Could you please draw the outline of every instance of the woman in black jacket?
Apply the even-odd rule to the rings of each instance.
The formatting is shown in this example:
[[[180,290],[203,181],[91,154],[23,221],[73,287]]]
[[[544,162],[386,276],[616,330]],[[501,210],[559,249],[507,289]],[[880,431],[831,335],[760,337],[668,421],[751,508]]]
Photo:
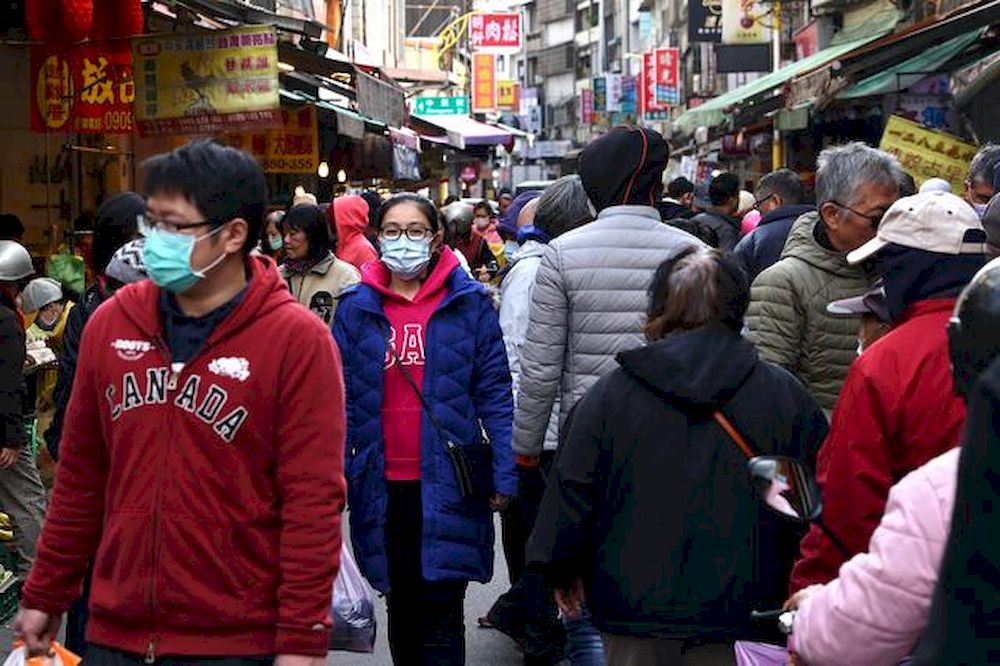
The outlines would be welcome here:
[[[795,529],[768,515],[753,495],[745,455],[714,418],[720,411],[758,454],[785,454],[811,463],[828,427],[821,410],[797,380],[785,370],[760,360],[754,347],[739,335],[749,298],[746,277],[736,260],[711,249],[690,247],[680,251],[660,266],[651,284],[646,333],[649,345],[618,354],[619,368],[602,378],[578,403],[567,426],[529,548],[529,558],[543,566],[563,613],[572,616],[585,597],[596,626],[602,632],[609,664],[716,664],[733,662],[732,642],[756,633],[750,623],[751,609],[780,606],[799,539]]]

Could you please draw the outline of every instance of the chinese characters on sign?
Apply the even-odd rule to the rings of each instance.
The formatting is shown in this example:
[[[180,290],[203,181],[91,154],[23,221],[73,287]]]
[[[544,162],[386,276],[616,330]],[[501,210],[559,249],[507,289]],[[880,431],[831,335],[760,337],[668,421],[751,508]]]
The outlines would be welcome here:
[[[643,66],[641,74],[641,91],[642,113],[646,119],[668,119],[667,107],[657,101],[657,83],[656,60],[654,53],[646,51],[643,55]]]
[[[662,106],[670,104],[679,104],[680,100],[679,77],[679,48],[660,48],[655,51],[656,102]]]
[[[497,105],[499,109],[508,110],[516,110],[518,107],[518,84],[512,80],[497,80]]]
[[[280,125],[276,35],[270,26],[253,26],[205,34],[169,34],[134,39],[132,49],[136,79],[135,114],[139,131],[144,136],[171,134],[207,134],[239,128],[244,130]]]
[[[616,113],[621,111],[622,95],[622,74],[606,74],[606,106],[600,110],[610,113]]]
[[[281,109],[282,129],[262,130],[257,132],[226,135],[226,143],[254,155],[266,173],[315,173],[319,165],[318,126],[316,110],[312,105],[295,109]]]
[[[692,0],[688,4],[689,17],[688,34],[690,42],[706,42],[717,43],[721,41],[722,35],[722,0]]]
[[[589,125],[594,123],[594,98],[592,89],[587,88],[580,91],[580,113],[579,120],[582,125]]]
[[[914,179],[918,186],[931,177],[942,177],[951,184],[953,193],[964,191],[964,181],[970,162],[977,150],[976,146],[965,142],[948,134],[927,129],[916,123],[897,116],[891,116],[886,125],[879,147],[897,157],[901,165]]]
[[[486,49],[520,50],[522,46],[521,17],[519,13],[491,13],[473,15],[469,20],[469,34],[472,47],[477,50]]]
[[[475,53],[473,57],[473,80],[472,111],[475,113],[496,111],[497,107],[495,55],[484,53]]]
[[[469,98],[464,96],[458,97],[439,97],[419,96],[415,98],[414,111],[415,115],[469,115]]]
[[[606,117],[607,97],[607,80],[605,76],[598,76],[593,79],[593,96],[594,122],[600,122]]]
[[[32,130],[41,132],[55,130],[107,134],[130,134],[133,128],[132,104],[135,97],[131,53],[127,44],[89,44],[73,48],[69,52],[53,53],[40,46],[31,50],[31,65],[35,94],[32,98],[30,108]]]
[[[759,44],[771,41],[770,29],[765,26],[765,19],[769,10],[759,0],[722,0],[722,43],[727,44]]]

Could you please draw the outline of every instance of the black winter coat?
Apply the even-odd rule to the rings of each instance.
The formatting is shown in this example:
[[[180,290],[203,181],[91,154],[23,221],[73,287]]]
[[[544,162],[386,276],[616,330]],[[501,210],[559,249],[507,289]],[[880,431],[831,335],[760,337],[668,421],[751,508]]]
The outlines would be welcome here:
[[[14,305],[4,296],[0,296],[0,438],[0,448],[20,448],[26,443],[27,435],[24,425],[25,411],[27,398],[24,371],[26,356],[26,335],[24,327]]]
[[[812,205],[787,205],[774,209],[762,217],[756,229],[739,241],[734,251],[741,262],[752,284],[758,275],[779,260],[791,228],[796,220],[804,214],[816,210]]]
[[[741,229],[741,220],[733,216],[726,215],[717,211],[707,211],[698,214],[690,219],[695,222],[711,228],[716,234],[719,240],[718,249],[725,252],[732,251],[740,239]]]
[[[53,420],[44,434],[46,445],[53,459],[59,461],[59,448],[65,412],[71,394],[83,329],[90,317],[107,297],[101,285],[95,284],[86,291],[80,304],[69,311],[63,338],[63,347],[59,359],[59,365],[56,384],[53,393],[54,411]]]
[[[721,642],[756,635],[749,616],[752,609],[777,607],[784,600],[801,530],[768,513],[753,495],[744,454],[713,419],[712,412],[720,408],[759,453],[790,455],[811,464],[828,428],[823,413],[795,377],[783,369],[759,360],[753,346],[734,332],[718,327],[676,333],[645,347],[620,353],[620,367],[602,378],[578,403],[568,424],[528,548],[529,561],[542,567],[551,586],[561,588],[582,577],[595,625],[603,632],[624,635]]]

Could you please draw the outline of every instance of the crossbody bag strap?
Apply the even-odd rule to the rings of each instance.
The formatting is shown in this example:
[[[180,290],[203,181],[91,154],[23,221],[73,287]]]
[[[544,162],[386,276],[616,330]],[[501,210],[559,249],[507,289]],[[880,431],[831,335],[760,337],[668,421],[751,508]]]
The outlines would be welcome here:
[[[422,408],[435,428],[443,438],[448,439],[450,438],[446,429],[443,428],[434,416],[427,402],[412,376],[406,368],[396,350],[394,345],[389,337],[386,337],[386,344],[389,351],[403,375],[405,379],[417,396],[421,404]]]
[[[741,434],[721,410],[715,410],[712,416],[729,437],[740,449],[748,460],[758,456],[753,448]]]

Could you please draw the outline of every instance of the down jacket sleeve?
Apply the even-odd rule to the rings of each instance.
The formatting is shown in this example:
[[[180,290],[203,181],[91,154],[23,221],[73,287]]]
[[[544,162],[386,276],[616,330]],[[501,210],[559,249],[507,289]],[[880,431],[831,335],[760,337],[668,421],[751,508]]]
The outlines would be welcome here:
[[[556,247],[550,246],[543,256],[536,278],[530,310],[527,334],[521,353],[521,362],[514,436],[514,449],[517,454],[536,456],[541,454],[551,413],[559,390],[568,335],[568,299],[562,279],[559,254]]]
[[[954,449],[908,475],[895,486],[890,493],[883,519],[873,534],[868,552],[857,555],[842,567],[838,578],[820,588],[801,602],[795,621],[791,647],[811,666],[850,664],[868,664],[874,666],[895,666],[911,650],[925,627],[949,529],[955,494],[959,449]]]
[[[893,484],[893,478],[887,432],[891,429],[891,415],[896,411],[893,401],[895,392],[878,383],[874,376],[864,371],[863,364],[855,364],[851,369],[833,416],[830,432],[819,453],[817,464],[817,480],[822,490],[825,525],[840,538],[851,553],[862,553],[884,512],[886,499]],[[813,525],[801,543],[801,558],[793,568],[790,585],[793,592],[811,584],[825,583],[833,579],[845,558],[821,529]]]
[[[512,497],[517,495],[517,479],[512,448],[510,444],[513,412],[513,401],[510,376],[503,339],[497,315],[490,299],[485,297],[480,300],[479,330],[477,338],[476,365],[473,375],[472,395],[476,408],[477,415],[485,428],[493,447],[494,488],[497,493]]]
[[[747,334],[749,340],[754,343],[763,359],[778,364],[796,375],[800,368],[800,353],[804,340],[805,309],[796,292],[793,273],[786,264],[779,263],[761,273],[753,283],[750,302],[746,318]]]

